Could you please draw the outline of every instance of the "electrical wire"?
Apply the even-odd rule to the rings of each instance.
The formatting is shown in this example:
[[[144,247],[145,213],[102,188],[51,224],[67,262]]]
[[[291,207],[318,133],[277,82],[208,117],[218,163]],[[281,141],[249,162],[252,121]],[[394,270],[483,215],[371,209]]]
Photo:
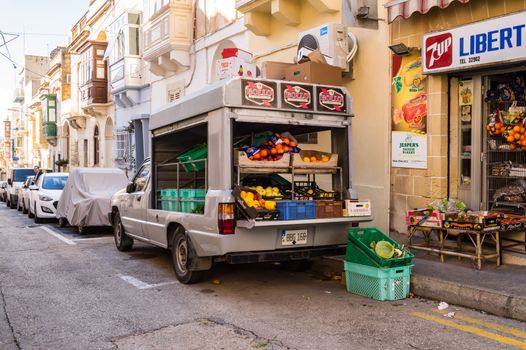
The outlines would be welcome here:
[[[353,60],[358,50],[358,41],[355,35],[350,31],[349,30],[347,34],[352,43],[353,43],[351,48],[346,58],[346,62],[349,63]]]

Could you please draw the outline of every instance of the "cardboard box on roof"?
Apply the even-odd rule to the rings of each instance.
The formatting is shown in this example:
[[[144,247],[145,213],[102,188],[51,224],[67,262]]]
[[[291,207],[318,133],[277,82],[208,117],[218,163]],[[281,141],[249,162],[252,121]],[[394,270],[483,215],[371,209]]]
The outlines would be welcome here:
[[[286,80],[308,83],[324,84],[329,85],[342,85],[342,72],[341,68],[329,65],[320,50],[316,49],[308,55],[308,61],[287,67],[285,71],[285,76]]]
[[[252,63],[248,63],[245,61],[237,57],[228,57],[230,58],[218,59],[216,62],[216,79],[219,80],[240,76],[244,77],[255,78],[257,74],[256,65]]]
[[[310,61],[291,66],[286,69],[285,76],[286,80],[306,83],[310,83],[330,85],[334,85],[338,86],[342,85],[342,72],[341,68],[322,63]]]
[[[285,80],[286,74],[286,69],[292,66],[296,65],[292,63],[277,62],[269,61],[264,61],[261,66],[261,77],[265,79]]]

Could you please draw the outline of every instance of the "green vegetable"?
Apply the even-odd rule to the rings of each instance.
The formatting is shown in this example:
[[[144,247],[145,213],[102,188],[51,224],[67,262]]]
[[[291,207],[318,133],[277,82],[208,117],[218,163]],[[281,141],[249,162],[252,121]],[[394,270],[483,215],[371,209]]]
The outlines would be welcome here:
[[[394,246],[390,243],[382,240],[382,241],[377,242],[375,247],[375,251],[378,256],[384,259],[390,259],[393,257],[395,250]]]

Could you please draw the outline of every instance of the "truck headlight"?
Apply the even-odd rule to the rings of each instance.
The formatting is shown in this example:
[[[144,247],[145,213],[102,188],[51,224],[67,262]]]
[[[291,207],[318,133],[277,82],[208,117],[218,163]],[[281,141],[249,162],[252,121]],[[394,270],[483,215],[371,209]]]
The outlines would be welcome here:
[[[43,201],[52,201],[53,199],[45,195],[40,194],[39,197],[40,200]]]

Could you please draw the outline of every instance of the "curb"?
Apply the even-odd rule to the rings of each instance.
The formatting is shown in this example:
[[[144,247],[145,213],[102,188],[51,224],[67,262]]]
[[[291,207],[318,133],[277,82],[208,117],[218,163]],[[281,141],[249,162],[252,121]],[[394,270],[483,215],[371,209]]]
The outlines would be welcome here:
[[[447,302],[449,304],[461,306],[485,312],[499,316],[510,318],[522,321],[526,321],[526,297],[514,295],[500,291],[487,289],[444,280],[413,273],[411,277],[411,292],[420,297],[428,299]],[[312,271],[328,275],[335,272],[339,273],[343,271],[342,257],[326,257],[315,260],[311,270]]]

